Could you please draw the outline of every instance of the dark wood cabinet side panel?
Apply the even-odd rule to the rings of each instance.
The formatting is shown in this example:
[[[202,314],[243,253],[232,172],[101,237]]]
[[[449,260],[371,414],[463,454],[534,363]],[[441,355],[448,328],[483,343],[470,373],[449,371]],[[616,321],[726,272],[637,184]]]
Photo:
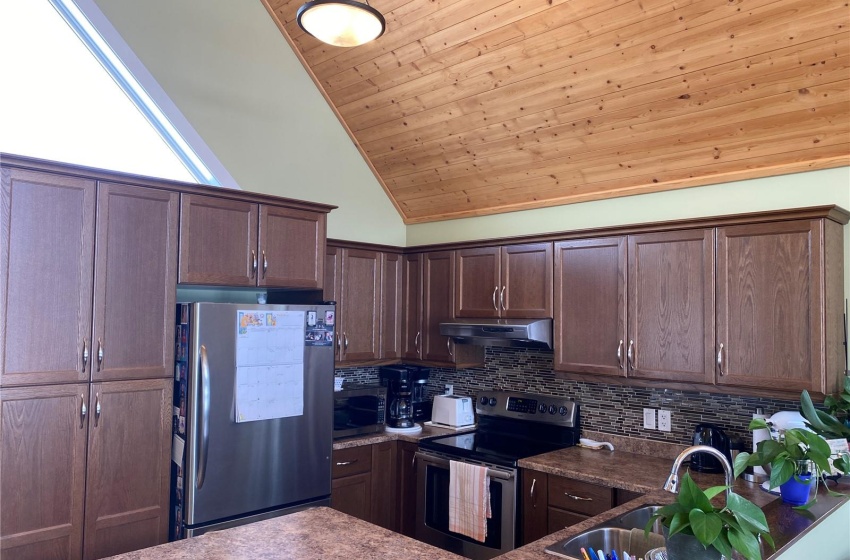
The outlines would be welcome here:
[[[548,509],[548,474],[530,470],[523,470],[521,475],[522,485],[520,500],[521,522],[521,544],[527,544],[535,541],[549,534]]]
[[[714,304],[715,299],[713,230],[688,230],[684,231],[629,236],[628,252],[628,333],[632,367],[628,376],[673,381],[686,381],[710,384],[714,382],[714,354],[713,350],[715,335]]]
[[[372,453],[371,522],[392,531],[398,531],[398,518],[396,513],[398,497],[397,490],[397,480],[398,476],[396,459],[397,455],[396,442],[390,441],[371,445]]]
[[[402,351],[402,283],[403,263],[401,255],[396,253],[381,253],[381,260],[382,271],[381,278],[381,294],[379,307],[381,314],[380,355],[381,359],[396,359],[401,357]]]
[[[555,364],[555,370],[615,376],[626,376],[626,237],[559,242],[555,246]]]
[[[460,250],[456,252],[455,261],[456,269],[454,273],[455,300],[454,317],[485,318],[496,318],[500,315],[499,298],[499,292],[501,287],[500,252],[498,246]]]
[[[406,536],[413,537],[415,533],[415,528],[417,500],[415,455],[418,449],[418,444],[404,441],[398,441],[397,468],[398,475],[397,486],[397,514],[399,522],[398,531]]]
[[[499,296],[499,304],[502,310],[500,316],[512,318],[553,318],[553,243],[538,243],[536,244],[512,245],[501,247],[501,286]]]
[[[98,192],[97,233],[95,264],[94,324],[92,380],[170,377],[173,370],[173,354],[174,312],[177,272],[179,194],[147,188],[100,183]]]
[[[332,301],[336,302],[335,314],[336,326],[335,332],[334,351],[335,361],[340,362],[340,356],[342,337],[342,331],[341,327],[344,314],[344,306],[341,301],[342,248],[327,246],[325,254],[325,263],[323,277],[323,297],[325,301]]]
[[[846,350],[844,346],[845,337],[843,308],[844,294],[844,260],[847,249],[843,245],[843,226],[829,220],[819,220],[823,228],[824,250],[823,262],[825,315],[824,329],[825,347],[825,370],[822,376],[814,377],[812,386],[815,391],[826,394],[839,392],[843,386]]]
[[[180,216],[179,283],[237,286],[255,286],[257,282],[257,268],[260,257],[257,253],[257,243],[258,205],[251,203],[200,195],[182,194]]]
[[[323,277],[326,228],[326,214],[266,205],[260,205],[258,285],[272,287],[310,288],[318,289],[323,287]]]
[[[718,383],[751,386],[780,386],[787,390],[800,391],[804,389],[821,391],[824,352],[822,336],[822,289],[821,262],[822,240],[819,224],[815,221],[797,221],[763,225],[722,228],[718,231],[718,315],[719,343],[725,344],[721,356],[723,371],[718,377]]]
[[[92,302],[95,193],[95,181],[46,173],[3,168],[0,189],[0,212],[2,216],[0,235],[0,382],[2,386],[76,382],[88,379],[88,367],[83,357],[85,347],[91,356],[91,308]]]
[[[331,503],[332,508],[363,520],[371,522],[371,473],[360,474],[332,480]]]
[[[88,404],[88,384],[68,384],[0,390],[0,454],[3,458],[0,483],[3,504],[0,510],[0,556],[12,558],[57,558],[80,559],[82,554],[83,516],[85,484],[87,419],[81,415],[82,403]]]
[[[168,537],[172,393],[173,382],[169,379],[107,382],[92,384],[89,430],[89,447],[86,490],[85,559],[100,558],[166,542]]]

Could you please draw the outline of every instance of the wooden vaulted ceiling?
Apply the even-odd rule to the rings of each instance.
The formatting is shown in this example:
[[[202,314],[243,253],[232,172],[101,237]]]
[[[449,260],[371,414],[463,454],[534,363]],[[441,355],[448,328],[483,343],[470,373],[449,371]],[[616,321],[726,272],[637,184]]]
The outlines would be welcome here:
[[[407,224],[489,214],[849,164],[850,160],[850,8],[847,0],[374,0],[369,3],[387,17],[387,33],[372,43],[350,49],[327,46],[299,29],[294,19],[303,0],[262,0],[355,141]]]

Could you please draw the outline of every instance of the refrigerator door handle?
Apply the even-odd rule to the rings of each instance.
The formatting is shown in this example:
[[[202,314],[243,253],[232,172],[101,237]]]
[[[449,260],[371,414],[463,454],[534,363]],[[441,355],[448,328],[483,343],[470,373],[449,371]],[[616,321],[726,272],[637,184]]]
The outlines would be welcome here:
[[[200,346],[200,360],[202,384],[201,389],[201,433],[199,438],[201,443],[200,456],[196,481],[196,488],[201,489],[204,483],[208,456],[209,444],[210,385],[210,379],[209,364],[206,347],[203,345]]]

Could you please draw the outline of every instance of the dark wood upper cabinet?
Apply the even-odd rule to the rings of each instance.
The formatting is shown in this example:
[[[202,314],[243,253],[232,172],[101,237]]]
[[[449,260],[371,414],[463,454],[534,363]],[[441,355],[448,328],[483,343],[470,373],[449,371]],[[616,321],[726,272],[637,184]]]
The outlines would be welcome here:
[[[85,519],[84,559],[91,560],[164,543],[168,538],[170,462],[171,445],[172,383],[170,379],[96,383],[91,385]]]
[[[0,183],[0,212],[2,216],[0,235],[0,334],[0,382],[3,386],[75,382],[88,380],[88,363],[93,356],[90,338],[91,334],[95,200],[96,186],[92,180],[13,168],[2,168]]]
[[[408,254],[403,256],[403,286],[402,290],[403,306],[402,349],[402,359],[409,360],[421,360],[423,344],[422,333],[422,312],[423,308],[422,287],[422,267],[424,258],[422,254]]]
[[[260,205],[259,230],[259,263],[258,286],[278,286],[315,289],[323,287],[323,257],[326,240],[326,214],[266,205]]]
[[[260,257],[257,252],[258,218],[259,209],[257,204],[208,196],[183,193],[181,197],[179,282],[186,284],[200,284],[242,286],[256,286]]]
[[[94,323],[91,376],[93,380],[169,377],[173,371],[175,290],[177,277],[177,258],[179,195],[168,191],[105,183],[101,183],[98,188],[94,305]]]
[[[427,361],[446,362],[453,362],[453,356],[450,339],[439,332],[439,323],[454,319],[454,292],[455,252],[450,251],[423,253],[423,359]]]
[[[552,284],[553,272],[552,243],[534,243],[530,244],[464,249],[456,251],[456,277],[455,316],[474,318],[543,318],[552,317],[553,307],[553,295]]]
[[[397,359],[401,357],[402,351],[402,287],[403,265],[402,255],[396,253],[381,253],[381,265],[382,271],[381,278],[380,319],[381,331],[380,339],[381,345],[381,350],[380,354],[382,359]]]
[[[86,417],[82,413],[83,402],[88,403],[88,383],[0,389],[0,452],[3,462],[0,472],[0,493],[4,502],[0,511],[0,548],[3,558],[42,558],[81,559],[82,550],[86,457]]]
[[[343,249],[342,262],[340,307],[338,315],[339,324],[336,336],[342,336],[341,342],[340,361],[367,361],[380,359],[380,307],[381,277],[380,252],[354,249]]]
[[[555,355],[554,366],[556,370],[621,377],[626,375],[626,290],[627,240],[625,236],[559,242],[555,244],[555,314],[554,325]]]
[[[822,303],[824,295],[823,244],[822,222],[818,219],[793,221],[719,228],[717,240],[717,384],[755,387],[779,387],[797,392],[808,390],[820,393],[833,390],[824,386],[824,309]]]
[[[637,378],[703,383],[714,383],[714,342],[715,338],[714,303],[714,229],[697,229],[628,236],[628,336],[626,357],[630,367],[628,375]]]
[[[454,316],[458,317],[481,318],[496,318],[500,316],[501,309],[499,296],[502,287],[501,276],[501,253],[499,247],[468,248],[456,251],[456,283]]]

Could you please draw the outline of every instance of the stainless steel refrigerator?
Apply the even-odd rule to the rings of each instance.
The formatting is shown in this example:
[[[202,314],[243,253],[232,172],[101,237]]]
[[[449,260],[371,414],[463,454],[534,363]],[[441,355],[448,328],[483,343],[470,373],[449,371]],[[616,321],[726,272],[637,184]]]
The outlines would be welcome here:
[[[335,308],[331,305],[266,305],[210,303],[190,303],[177,306],[171,525],[171,540],[179,539],[329,503],[332,442]]]

